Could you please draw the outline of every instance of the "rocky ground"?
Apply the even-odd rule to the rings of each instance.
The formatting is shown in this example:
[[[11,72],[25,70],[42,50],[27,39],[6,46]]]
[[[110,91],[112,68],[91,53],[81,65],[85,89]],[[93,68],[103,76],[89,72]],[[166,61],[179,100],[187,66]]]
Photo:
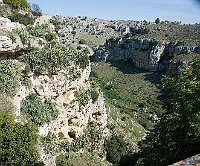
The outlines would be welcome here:
[[[184,160],[178,162],[172,165],[169,166],[199,166],[200,164],[200,154],[193,156]]]

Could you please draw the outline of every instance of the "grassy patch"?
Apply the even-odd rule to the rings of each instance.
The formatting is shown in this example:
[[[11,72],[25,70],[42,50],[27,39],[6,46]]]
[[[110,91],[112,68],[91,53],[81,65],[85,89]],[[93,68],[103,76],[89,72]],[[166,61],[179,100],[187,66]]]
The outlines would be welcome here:
[[[126,133],[125,135],[133,140],[137,142],[144,134],[144,130],[143,126],[147,129],[152,128],[154,124],[153,120],[150,118],[150,114],[155,114],[159,116],[162,112],[161,103],[158,99],[161,93],[159,88],[160,84],[160,75],[157,73],[150,72],[134,67],[132,63],[128,61],[112,61],[108,63],[102,62],[97,64],[93,64],[92,69],[92,76],[95,77],[104,93],[105,99],[106,97],[107,104],[110,109],[109,117],[112,119],[111,123],[111,127],[113,126],[118,132],[121,131],[121,134]]]

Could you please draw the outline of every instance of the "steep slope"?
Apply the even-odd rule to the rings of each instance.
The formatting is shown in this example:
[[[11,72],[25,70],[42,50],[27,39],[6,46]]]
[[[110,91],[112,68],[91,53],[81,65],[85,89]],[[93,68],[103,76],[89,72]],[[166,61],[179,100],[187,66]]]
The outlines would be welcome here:
[[[18,123],[33,123],[38,127],[39,131],[40,140],[38,140],[40,156],[39,159],[49,166],[54,165],[56,156],[62,153],[68,153],[68,149],[63,149],[62,145],[69,143],[70,146],[78,147],[78,152],[84,146],[74,145],[85,132],[92,121],[99,131],[99,135],[106,136],[109,132],[107,128],[107,115],[103,96],[99,88],[90,86],[89,77],[91,69],[87,52],[85,51],[78,52],[70,47],[58,43],[58,37],[54,25],[50,23],[51,16],[42,16],[36,20],[35,24],[26,26],[13,22],[6,18],[1,18],[1,31],[0,64],[2,67],[0,73],[1,84],[0,85],[0,93],[13,103],[14,107],[12,111]],[[50,136],[53,136],[50,142],[46,139]],[[84,137],[89,139],[89,133]],[[88,145],[93,142],[87,140]],[[9,84],[5,83],[8,79]],[[103,139],[97,140],[102,141]]]

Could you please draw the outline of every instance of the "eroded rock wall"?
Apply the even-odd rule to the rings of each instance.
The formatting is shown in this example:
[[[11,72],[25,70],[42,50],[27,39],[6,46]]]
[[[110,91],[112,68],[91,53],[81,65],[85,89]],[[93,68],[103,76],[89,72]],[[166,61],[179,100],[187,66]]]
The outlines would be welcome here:
[[[161,43],[161,42],[154,39],[125,38],[117,38],[115,39],[109,39],[103,46],[99,47],[91,58],[91,60],[95,61],[99,61],[103,60],[104,61],[117,60],[126,59],[124,60],[130,59],[132,60],[134,65],[138,67],[144,68],[152,71],[159,70],[163,70],[167,68],[169,64],[169,60],[171,59],[174,54],[178,56],[179,55],[194,53],[200,54],[200,50],[199,46],[184,46],[183,43],[179,42],[171,42]],[[166,60],[163,64],[162,60]]]
[[[107,124],[107,116],[103,96],[100,90],[96,90],[99,92],[99,96],[98,100],[93,103],[91,99],[85,102],[88,104],[83,105],[76,99],[75,93],[81,91],[86,91],[91,89],[90,82],[89,83],[90,65],[88,67],[82,70],[80,78],[73,79],[75,80],[70,79],[69,73],[66,71],[61,71],[54,75],[50,76],[48,75],[44,75],[36,76],[29,72],[28,79],[29,85],[25,86],[21,85],[19,90],[13,101],[16,108],[15,115],[20,120],[21,115],[20,108],[20,104],[23,99],[27,96],[32,93],[37,93],[43,102],[48,99],[55,103],[57,108],[59,111],[58,118],[48,124],[42,125],[44,126],[39,127],[39,134],[45,136],[51,131],[57,135],[60,131],[64,134],[64,138],[69,141],[69,142],[83,134],[83,131],[91,120],[100,123],[102,130]],[[70,133],[74,133],[74,137],[70,137]]]

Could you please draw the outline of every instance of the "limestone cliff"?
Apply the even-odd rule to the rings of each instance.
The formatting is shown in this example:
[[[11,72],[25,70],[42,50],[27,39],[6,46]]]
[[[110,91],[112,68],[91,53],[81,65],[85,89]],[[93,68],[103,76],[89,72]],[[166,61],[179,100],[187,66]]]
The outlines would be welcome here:
[[[157,70],[162,70],[168,68],[169,64],[169,61],[175,53],[177,56],[185,54],[195,53],[199,54],[199,51],[200,47],[198,46],[185,46],[180,44],[182,43],[178,42],[169,42],[169,43],[158,41],[154,39],[127,38],[125,37],[123,38],[114,38],[107,40],[107,41],[104,45],[99,47],[91,58],[91,60],[96,61],[105,60],[103,61],[117,60],[126,59],[124,60],[130,59],[134,62],[132,63],[138,67],[139,67],[154,71]]]
[[[53,120],[38,126],[40,136],[44,137],[51,133],[52,133],[58,137],[59,133],[62,133],[65,141],[70,143],[83,135],[85,130],[90,122],[95,122],[100,128],[102,136],[108,134],[107,123],[107,115],[103,95],[98,87],[92,87],[89,80],[89,76],[91,71],[91,67],[88,59],[70,48],[65,48],[60,57],[60,59],[56,59],[59,57],[57,50],[53,54],[51,49],[57,41],[57,35],[54,31],[53,25],[43,24],[44,23],[49,23],[50,16],[43,16],[38,19],[39,23],[37,23],[32,27],[25,27],[17,23],[13,23],[8,19],[1,18],[0,22],[3,22],[0,26],[0,62],[10,60],[15,62],[20,68],[19,78],[24,78],[26,83],[24,84],[22,80],[18,80],[17,92],[15,96],[10,98],[14,106],[14,113],[17,121],[23,122],[28,120],[27,118],[21,110],[23,100],[28,96],[35,93],[43,103],[48,100],[55,104],[56,108],[58,111],[58,116]],[[52,56],[47,55],[47,58],[52,65],[45,65],[44,61],[41,60],[38,65],[42,68],[48,68],[57,69],[52,73],[39,71],[40,73],[36,72],[33,70],[27,70],[27,67],[31,69],[36,66],[33,64],[28,64],[24,58],[25,55],[29,53],[32,49],[37,48],[36,51],[41,49],[45,46],[44,53],[47,49]],[[47,166],[55,165],[55,158],[57,154],[52,155],[50,154],[46,154],[43,149],[43,145],[40,145],[40,158]],[[33,30],[41,31],[41,34],[46,31],[42,27],[48,28],[47,34],[55,35],[53,42],[53,44],[44,37],[42,35],[34,36]],[[99,95],[94,100],[92,97],[92,91]],[[56,61],[57,65],[64,64],[58,70],[56,67]],[[24,43],[24,36],[28,40]],[[37,64],[38,60],[36,57],[35,61]],[[50,58],[54,57],[55,62]],[[33,59],[29,61],[32,63]],[[26,33],[26,36],[22,35]],[[44,55],[38,55],[42,57]],[[12,33],[17,31],[17,33]]]

